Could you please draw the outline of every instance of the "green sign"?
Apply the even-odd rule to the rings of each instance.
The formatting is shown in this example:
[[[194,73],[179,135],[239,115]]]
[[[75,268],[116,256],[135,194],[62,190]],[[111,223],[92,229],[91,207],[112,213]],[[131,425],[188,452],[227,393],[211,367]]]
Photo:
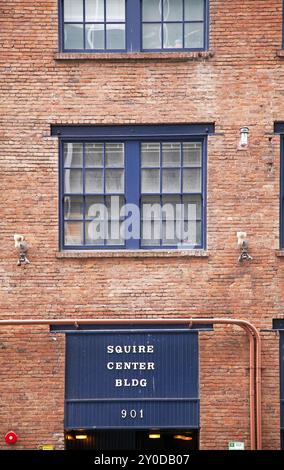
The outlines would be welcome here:
[[[232,441],[230,441],[229,444],[229,450],[245,450],[245,447],[244,442]]]

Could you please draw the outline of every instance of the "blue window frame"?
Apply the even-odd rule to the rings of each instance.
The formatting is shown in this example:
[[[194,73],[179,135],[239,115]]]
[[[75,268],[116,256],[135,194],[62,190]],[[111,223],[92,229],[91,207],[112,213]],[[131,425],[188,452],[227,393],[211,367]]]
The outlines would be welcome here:
[[[142,126],[52,126],[52,134],[60,137],[60,240],[62,249],[169,249],[204,248],[206,235],[205,230],[206,206],[206,151],[207,135],[215,130],[213,124],[198,124],[194,125]]]
[[[59,0],[60,47],[62,51],[71,52],[106,52],[169,51],[183,50],[188,51],[206,50],[208,46],[208,0]]]

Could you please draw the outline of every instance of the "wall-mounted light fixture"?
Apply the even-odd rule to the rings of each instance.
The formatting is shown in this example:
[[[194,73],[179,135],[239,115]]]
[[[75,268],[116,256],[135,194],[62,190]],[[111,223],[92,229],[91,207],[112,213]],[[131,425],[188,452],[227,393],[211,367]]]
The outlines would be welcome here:
[[[248,248],[249,246],[247,238],[247,233],[245,232],[237,232],[237,234],[238,246],[241,252],[241,253],[238,259],[239,262],[246,261],[250,261],[253,259],[252,258],[248,253]]]
[[[241,127],[240,130],[240,147],[243,148],[248,146],[248,145],[249,127]]]
[[[16,250],[17,249],[19,257],[18,260],[17,265],[19,266],[31,263],[27,257],[27,252],[29,248],[24,235],[16,234],[14,236],[15,246]]]
[[[193,437],[185,435],[174,435],[174,439],[177,439],[185,441],[192,441],[193,439]]]
[[[160,437],[160,433],[154,432],[150,432],[148,437],[150,438],[148,439],[160,439],[161,435]]]
[[[76,440],[86,440],[88,436],[85,434],[76,434],[75,437]]]

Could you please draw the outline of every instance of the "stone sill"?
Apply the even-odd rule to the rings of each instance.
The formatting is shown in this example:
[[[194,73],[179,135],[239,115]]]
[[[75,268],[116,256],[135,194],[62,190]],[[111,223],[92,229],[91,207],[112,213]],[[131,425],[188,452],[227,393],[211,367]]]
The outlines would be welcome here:
[[[276,56],[280,58],[284,59],[284,49],[281,49],[276,51]]]
[[[65,258],[163,258],[196,257],[209,258],[209,253],[205,250],[141,250],[137,251],[133,250],[124,250],[86,251],[74,251],[64,251],[56,252],[56,258],[60,259]]]
[[[214,53],[211,51],[198,51],[196,52],[161,52],[155,53],[151,52],[115,53],[74,53],[56,52],[54,55],[54,59],[60,61],[65,60],[69,61],[86,60],[104,61],[105,60],[109,61],[136,60],[140,61],[146,60],[165,61],[163,60],[176,61],[198,61],[207,60],[213,57]]]
[[[284,257],[284,250],[276,250],[275,253],[277,257]]]

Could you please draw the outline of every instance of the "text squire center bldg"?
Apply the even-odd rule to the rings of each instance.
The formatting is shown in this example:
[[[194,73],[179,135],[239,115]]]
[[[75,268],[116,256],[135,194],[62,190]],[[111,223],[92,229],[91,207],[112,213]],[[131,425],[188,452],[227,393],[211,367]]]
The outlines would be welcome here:
[[[185,452],[191,450],[275,450],[284,449],[284,63],[283,35],[284,13],[282,0],[245,0],[241,2],[211,0],[0,0],[0,112],[1,166],[0,353],[1,375],[0,450],[129,450]]]

